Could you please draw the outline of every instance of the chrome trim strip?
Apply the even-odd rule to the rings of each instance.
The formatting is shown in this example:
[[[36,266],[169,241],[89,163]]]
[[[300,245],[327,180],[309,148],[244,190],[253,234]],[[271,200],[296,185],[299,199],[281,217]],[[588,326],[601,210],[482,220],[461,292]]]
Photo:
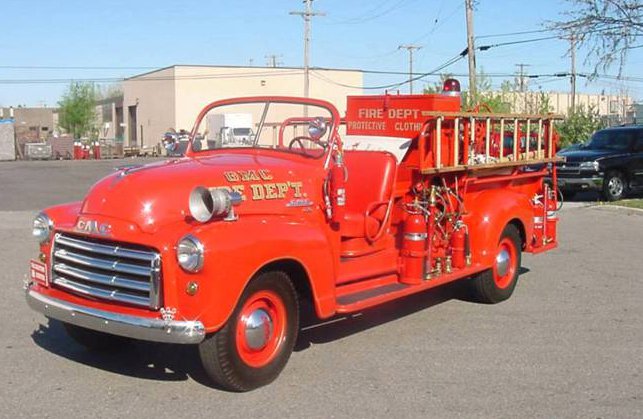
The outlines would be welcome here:
[[[142,276],[148,278],[150,274],[150,268],[124,263],[117,260],[104,260],[71,252],[65,249],[57,249],[54,254],[55,257],[75,263],[87,266],[95,267],[101,269],[123,273]]]
[[[159,309],[161,305],[161,283],[162,285],[161,276],[161,257],[157,254],[155,258],[152,262],[150,283],[149,296],[149,305],[150,309],[155,310]]]
[[[129,249],[125,249],[119,246],[113,246],[85,241],[68,237],[58,236],[55,241],[60,244],[82,250],[105,255],[139,260],[151,262],[155,259],[155,253],[143,251]]]
[[[149,293],[151,285],[150,285],[149,281],[146,282],[129,279],[115,275],[106,275],[93,272],[87,271],[61,263],[55,263],[53,266],[53,270],[58,273],[86,281],[107,286],[111,286]]]
[[[150,341],[180,344],[198,344],[205,338],[205,329],[201,321],[165,321],[161,319],[119,314],[82,306],[46,296],[37,292],[32,289],[28,289],[26,295],[28,305],[34,310],[43,314],[49,318],[110,334]]]
[[[106,290],[99,288],[90,286],[80,283],[61,277],[57,277],[53,279],[53,284],[57,285],[57,286],[82,295],[94,297],[110,301],[114,301],[145,307],[149,307],[149,299],[147,296],[143,297],[129,294],[115,290]]]

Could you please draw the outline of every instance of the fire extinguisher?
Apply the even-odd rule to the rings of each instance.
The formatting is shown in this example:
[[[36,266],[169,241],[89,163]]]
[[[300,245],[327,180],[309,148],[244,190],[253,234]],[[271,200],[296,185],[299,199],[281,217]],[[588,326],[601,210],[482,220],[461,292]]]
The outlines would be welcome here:
[[[74,160],[82,159],[82,143],[78,141],[75,141],[73,144],[73,156]]]
[[[426,276],[427,239],[428,238],[426,217],[419,211],[409,213],[404,223],[402,249],[401,253],[403,261],[400,282],[411,285],[420,284]]]
[[[466,231],[466,227],[462,221],[457,221],[454,227],[454,230],[451,237],[451,248],[452,264],[453,268],[460,269],[464,268],[466,264],[465,255]]]
[[[101,157],[100,143],[99,141],[95,141],[93,144],[93,148],[92,150],[94,159],[100,159]]]
[[[543,244],[547,244],[556,240],[556,229],[558,221],[557,210],[557,201],[556,192],[553,188],[546,186],[545,191],[547,198],[545,201],[545,219],[546,233],[543,238]]]
[[[331,221],[334,223],[340,223],[344,217],[346,201],[346,188],[345,190],[346,174],[343,162],[343,156],[341,152],[337,152],[335,155],[335,163],[330,171],[330,193],[331,207]]]

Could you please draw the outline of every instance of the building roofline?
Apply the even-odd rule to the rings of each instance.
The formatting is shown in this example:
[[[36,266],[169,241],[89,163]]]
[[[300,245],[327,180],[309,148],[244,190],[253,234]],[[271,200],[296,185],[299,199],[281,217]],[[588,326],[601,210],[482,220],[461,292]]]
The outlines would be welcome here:
[[[195,64],[176,64],[164,67],[128,77],[123,80],[125,81],[145,76],[173,68],[185,67],[184,68],[194,67],[199,68],[209,68],[216,69],[220,68],[225,69],[249,69],[272,70],[303,70],[303,67],[280,66],[281,67],[257,66],[249,66],[227,65],[217,65]],[[363,73],[363,70],[359,69],[333,68],[319,67],[310,67],[311,70],[332,71],[355,72]]]

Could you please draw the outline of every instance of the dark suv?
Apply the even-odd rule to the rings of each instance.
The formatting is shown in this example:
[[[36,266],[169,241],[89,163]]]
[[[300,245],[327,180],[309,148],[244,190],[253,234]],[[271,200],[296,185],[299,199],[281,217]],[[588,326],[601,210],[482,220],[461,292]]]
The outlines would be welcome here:
[[[605,200],[613,201],[623,198],[629,191],[643,187],[643,125],[632,125],[605,129],[595,132],[588,143],[575,147],[562,150],[557,155],[567,158],[565,162],[557,164],[558,174],[558,185],[563,194],[569,197],[580,191],[587,190],[595,190],[600,192]]]

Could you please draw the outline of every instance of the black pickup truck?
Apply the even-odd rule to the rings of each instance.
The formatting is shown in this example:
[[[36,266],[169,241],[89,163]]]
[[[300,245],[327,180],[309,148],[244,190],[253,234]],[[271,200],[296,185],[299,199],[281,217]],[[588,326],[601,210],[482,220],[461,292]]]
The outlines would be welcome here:
[[[605,200],[612,201],[620,199],[630,192],[634,190],[643,188],[643,125],[633,125],[608,128],[595,132],[588,143],[562,150],[557,155],[566,158],[565,162],[557,163],[558,181],[559,188],[565,196],[570,197],[577,192],[587,190],[594,190],[600,192]]]

